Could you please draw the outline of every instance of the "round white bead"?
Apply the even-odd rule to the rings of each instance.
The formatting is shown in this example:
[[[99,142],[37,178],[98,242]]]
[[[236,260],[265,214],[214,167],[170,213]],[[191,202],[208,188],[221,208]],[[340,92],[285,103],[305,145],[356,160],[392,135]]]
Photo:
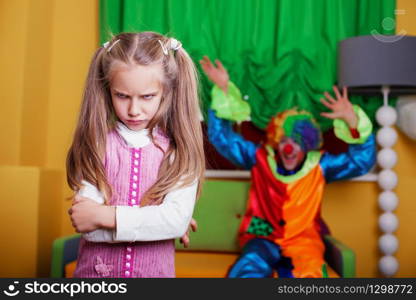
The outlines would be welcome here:
[[[390,191],[383,191],[379,196],[378,200],[379,206],[383,211],[390,212],[396,209],[398,204],[398,198],[396,194],[394,192]]]
[[[379,124],[383,126],[391,126],[396,122],[397,118],[397,113],[395,109],[389,106],[383,106],[379,108],[376,113],[376,119]]]
[[[378,144],[384,148],[389,148],[393,146],[396,143],[397,139],[397,132],[391,127],[382,127],[382,128],[378,130],[376,137]]]
[[[391,276],[395,274],[397,272],[398,268],[398,263],[396,258],[392,256],[384,256],[380,259],[379,264],[379,268],[380,272],[386,276]]]
[[[397,155],[395,151],[393,149],[389,148],[385,148],[381,150],[380,150],[377,155],[377,161],[380,166],[385,169],[390,169],[394,167],[396,165],[397,161]]]
[[[378,221],[379,221],[379,227],[382,232],[387,233],[392,233],[397,230],[398,224],[398,219],[395,214],[394,214],[390,212],[386,212],[386,213],[381,214]]]
[[[386,170],[382,170],[378,175],[378,183],[380,187],[384,190],[391,190],[395,188],[398,182],[398,180],[397,176],[395,172],[389,169],[384,169]]]
[[[397,251],[398,247],[398,240],[395,235],[389,234],[383,234],[379,239],[379,247],[381,251],[384,255],[391,255],[395,253]]]

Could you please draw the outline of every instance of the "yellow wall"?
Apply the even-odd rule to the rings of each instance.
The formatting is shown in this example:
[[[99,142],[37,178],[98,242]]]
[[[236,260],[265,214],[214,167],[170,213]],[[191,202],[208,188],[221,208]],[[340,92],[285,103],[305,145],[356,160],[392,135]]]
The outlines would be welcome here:
[[[92,55],[98,42],[98,5],[96,0],[73,0],[69,1],[51,0],[0,0],[0,64],[2,68],[0,75],[0,87],[2,91],[2,112],[0,137],[2,141],[0,149],[0,191],[1,215],[0,238],[4,244],[0,253],[0,277],[39,276],[48,276],[49,271],[51,242],[57,237],[72,231],[66,212],[70,202],[64,199],[71,195],[65,181],[65,158],[71,139],[79,108],[85,75]]]
[[[63,200],[71,194],[65,182],[65,156],[71,140],[79,108],[83,85],[89,62],[98,42],[98,6],[96,0],[74,0],[70,1],[50,0],[0,0],[0,64],[2,68],[0,75],[0,87],[2,91],[2,112],[0,137],[3,142],[0,148],[0,199],[1,209],[0,239],[5,243],[0,253],[8,260],[1,260],[0,276],[47,276],[50,253],[50,243],[55,236],[73,234],[66,212],[70,202]],[[377,241],[379,234],[377,223],[379,212],[377,205],[378,186],[374,183],[343,182],[329,185],[325,193],[323,213],[335,236],[356,250],[358,263],[357,268],[358,275],[364,277],[380,276],[377,271],[378,252]],[[416,143],[400,134],[398,143],[395,148],[398,152],[399,162],[396,168],[399,178],[399,184],[396,190],[401,200],[397,212],[400,222],[398,234],[400,245],[397,256],[401,265],[397,277],[414,277],[416,273],[416,245],[413,241],[414,235],[416,204],[412,196],[416,182]],[[404,15],[398,15],[398,30],[403,29],[416,36],[416,0],[398,0],[397,8],[406,10]],[[30,223],[19,227],[23,217]],[[11,235],[10,230],[18,230],[19,234]],[[20,182],[28,182],[23,189]]]
[[[4,277],[35,276],[37,267],[37,259],[36,254],[38,250],[38,211],[39,177],[40,179],[39,169],[34,167],[14,167],[0,166],[0,187],[2,199],[2,208],[0,211],[0,216],[2,224],[1,232],[2,248],[0,258],[1,269],[0,270],[0,276]],[[5,205],[8,201],[9,205]]]
[[[8,141],[8,143],[2,143],[0,155],[0,165],[7,164],[19,165],[21,116],[24,80],[24,60],[26,45],[26,36],[28,17],[28,1],[14,1],[0,0],[0,34],[2,41],[0,44],[0,60],[2,68],[0,75],[0,86],[2,93],[2,116],[0,119],[0,126],[2,129],[0,132],[0,137],[2,141]]]

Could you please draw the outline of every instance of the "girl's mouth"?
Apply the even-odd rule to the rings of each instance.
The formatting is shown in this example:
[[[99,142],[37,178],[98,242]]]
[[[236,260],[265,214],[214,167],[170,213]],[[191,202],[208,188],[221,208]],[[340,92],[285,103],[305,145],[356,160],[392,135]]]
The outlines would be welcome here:
[[[145,122],[145,120],[127,120],[127,123],[131,125],[139,125]]]

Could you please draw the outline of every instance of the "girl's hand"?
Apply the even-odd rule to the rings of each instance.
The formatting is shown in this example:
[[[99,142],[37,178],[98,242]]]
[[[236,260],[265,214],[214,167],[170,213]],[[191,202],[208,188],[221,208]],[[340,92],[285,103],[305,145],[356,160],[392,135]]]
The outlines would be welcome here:
[[[204,72],[211,81],[218,86],[226,93],[228,88],[229,75],[227,71],[219,60],[214,60],[217,65],[217,66],[214,65],[207,56],[204,56],[202,60],[200,60],[200,64]]]
[[[102,205],[88,198],[76,196],[71,207],[68,212],[70,216],[72,224],[75,229],[77,233],[86,233],[103,227],[106,228],[115,228],[115,208],[110,206]]]
[[[190,243],[189,234],[191,229],[194,233],[197,229],[197,222],[192,218],[188,229],[186,233],[180,238],[180,241],[184,246],[186,249],[189,245]]]
[[[333,112],[324,112],[320,114],[323,116],[332,119],[342,119],[348,124],[350,128],[357,128],[358,119],[354,111],[351,103],[348,98],[347,88],[344,86],[342,95],[336,86],[332,86],[336,96],[336,100],[327,92],[324,93],[326,99],[321,98],[320,100],[322,104],[331,110]]]

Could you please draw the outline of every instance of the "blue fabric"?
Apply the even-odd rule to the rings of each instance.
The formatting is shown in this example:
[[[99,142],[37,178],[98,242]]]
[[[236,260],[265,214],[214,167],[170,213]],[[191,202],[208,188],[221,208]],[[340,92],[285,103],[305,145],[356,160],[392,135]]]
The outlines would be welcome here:
[[[274,270],[279,270],[279,277],[293,277],[291,272],[292,266],[288,263],[287,259],[281,256],[280,246],[268,240],[259,238],[256,238],[249,241],[244,247],[242,253],[236,262],[229,271],[228,276],[230,278],[260,278],[271,277]],[[285,265],[281,265],[281,261],[285,263]]]
[[[323,170],[326,182],[331,182],[350,178],[363,175],[367,173],[372,168],[375,163],[376,157],[376,148],[374,135],[373,134],[362,144],[349,144],[347,152],[335,155],[334,154],[324,153],[321,159],[320,164]]]
[[[259,146],[252,142],[246,140],[240,135],[233,131],[231,122],[216,117],[214,111],[210,109],[208,112],[208,136],[209,140],[220,154],[235,164],[245,169],[250,170],[256,162],[256,152]]]

